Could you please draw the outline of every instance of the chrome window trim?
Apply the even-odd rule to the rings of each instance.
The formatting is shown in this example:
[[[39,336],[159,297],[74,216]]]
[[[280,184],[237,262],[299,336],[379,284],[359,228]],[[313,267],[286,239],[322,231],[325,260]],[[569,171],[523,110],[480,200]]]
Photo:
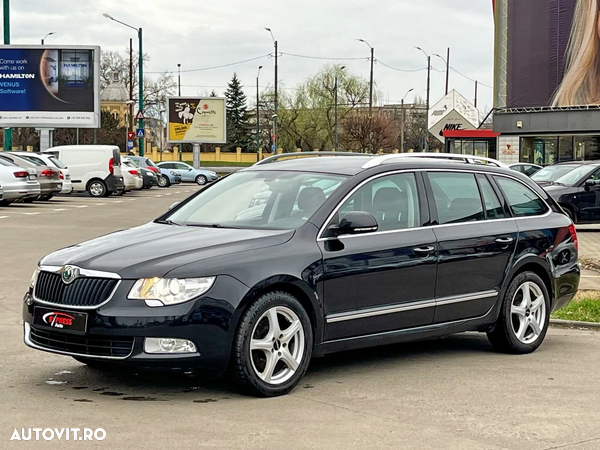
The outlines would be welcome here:
[[[342,239],[362,237],[384,234],[389,234],[416,230],[437,229],[443,227],[462,226],[472,224],[479,224],[493,222],[515,220],[519,220],[549,217],[552,213],[552,209],[544,199],[536,192],[516,177],[504,173],[490,172],[475,170],[464,171],[464,170],[424,168],[418,169],[403,169],[377,174],[365,180],[355,187],[341,200],[333,211],[327,218],[317,234],[317,242]],[[376,179],[384,176],[393,175],[404,173],[416,173],[419,172],[444,172],[469,173],[496,176],[501,176],[518,182],[534,193],[546,206],[547,210],[544,214],[540,215],[520,217],[513,217],[497,219],[488,219],[479,221],[465,222],[450,224],[433,225],[402,229],[396,230],[380,231],[355,235],[342,235],[335,237],[321,237],[326,231],[327,225],[341,208],[341,207],[354,193],[368,183]]]
[[[409,311],[431,307],[443,306],[451,304],[471,301],[494,297],[498,297],[498,292],[493,290],[469,294],[450,296],[432,300],[422,300],[399,305],[390,305],[382,307],[378,307],[332,314],[325,317],[327,324],[372,317]]]
[[[48,352],[64,355],[80,357],[84,358],[97,359],[119,360],[123,360],[130,357],[133,353],[135,345],[135,338],[134,340],[134,344],[129,354],[125,356],[120,357],[112,356],[100,356],[83,354],[64,351],[47,348],[39,345],[31,341],[31,326],[28,322],[24,322],[24,340],[26,345],[30,347]]]
[[[118,281],[113,290],[105,301],[97,305],[91,306],[76,306],[53,303],[39,299],[35,295],[35,288],[33,289],[32,296],[35,302],[44,305],[52,306],[58,308],[63,308],[75,310],[92,310],[100,308],[109,302],[114,296],[121,284],[122,280],[120,276],[116,273],[92,270],[86,269],[82,269],[76,266],[71,266],[78,268],[80,272],[80,278],[90,277],[97,278],[108,278],[118,280]],[[38,267],[40,271],[55,273],[59,272],[63,266],[56,266],[42,265]]]

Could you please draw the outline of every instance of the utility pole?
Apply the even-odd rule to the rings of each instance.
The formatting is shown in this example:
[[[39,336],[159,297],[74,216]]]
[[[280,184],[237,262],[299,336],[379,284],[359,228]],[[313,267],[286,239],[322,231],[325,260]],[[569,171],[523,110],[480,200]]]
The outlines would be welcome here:
[[[405,126],[406,116],[404,104],[405,99],[408,95],[408,94],[414,90],[415,89],[411,88],[406,93],[404,97],[402,98],[401,103],[401,138],[400,153],[404,153],[405,139]]]
[[[334,117],[335,118],[334,125],[334,151],[338,151],[338,80],[339,82],[337,72],[335,76],[334,91],[334,112],[335,110]],[[342,66],[339,70],[344,70],[346,66]]]
[[[139,48],[139,106],[138,106],[141,116],[139,120],[139,128],[144,130],[144,121],[143,116],[144,106],[143,67],[143,58],[142,35],[142,30],[141,26],[138,30]],[[144,156],[144,138],[139,138],[139,156]]]
[[[447,95],[449,91],[449,80],[450,60],[450,47],[447,48],[446,68],[446,80],[445,91],[445,95]]]
[[[427,86],[426,103],[425,120],[424,151],[427,152],[429,151],[429,136],[428,123],[430,104],[430,79],[431,69],[430,56],[427,56],[427,61],[428,65],[427,70]]]
[[[260,72],[263,66],[259,66],[256,81],[256,143],[257,153],[260,149],[260,121],[259,98],[259,80]]]
[[[275,151],[274,153],[276,153],[278,149],[278,128],[277,130],[278,120],[278,41],[274,41],[275,55],[275,67],[274,78],[275,76],[274,83],[275,92],[274,99],[274,129],[275,135],[274,139]]]
[[[179,63],[177,64],[178,70],[178,96],[181,96],[181,79],[180,70],[181,64]]]
[[[10,11],[9,0],[3,0],[3,16],[4,44],[9,46],[10,42]],[[12,128],[4,128],[4,151],[12,151]]]
[[[478,92],[478,81],[475,81],[475,93],[474,104],[475,108],[477,108]]]

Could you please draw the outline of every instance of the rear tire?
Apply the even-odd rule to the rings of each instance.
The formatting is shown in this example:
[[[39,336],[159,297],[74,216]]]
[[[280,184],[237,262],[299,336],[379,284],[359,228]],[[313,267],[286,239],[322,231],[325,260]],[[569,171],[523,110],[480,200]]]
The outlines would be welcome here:
[[[95,180],[90,182],[87,189],[88,192],[91,197],[99,198],[100,197],[105,197],[109,195],[109,193],[105,183],[100,180]]]
[[[255,396],[270,397],[287,394],[296,387],[306,372],[311,358],[313,343],[313,335],[311,323],[305,309],[295,297],[285,292],[269,292],[258,298],[245,312],[240,321],[233,345],[230,372],[234,380],[244,392]]]
[[[548,329],[550,313],[550,298],[544,282],[536,273],[527,271],[517,275],[510,284],[505,294],[501,308],[500,316],[493,329],[487,333],[488,338],[493,347],[500,352],[516,354],[525,354],[533,352],[540,346],[544,339]]]

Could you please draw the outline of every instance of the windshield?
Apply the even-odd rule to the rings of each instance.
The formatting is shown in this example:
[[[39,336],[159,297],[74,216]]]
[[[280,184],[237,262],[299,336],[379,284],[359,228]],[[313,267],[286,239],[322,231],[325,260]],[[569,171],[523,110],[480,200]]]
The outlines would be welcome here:
[[[569,186],[573,185],[580,181],[582,177],[585,177],[597,168],[596,166],[586,165],[582,165],[564,175],[556,180],[554,182],[562,184]]]
[[[296,172],[262,171],[233,173],[210,188],[203,191],[191,201],[169,215],[165,220],[179,225],[233,228],[264,229],[294,229],[304,224],[339,186],[347,177],[337,175]]]
[[[531,176],[531,179],[537,182],[553,182],[559,179],[559,178],[577,168],[581,167],[583,165],[573,164],[567,164],[565,165],[557,165],[547,166]]]

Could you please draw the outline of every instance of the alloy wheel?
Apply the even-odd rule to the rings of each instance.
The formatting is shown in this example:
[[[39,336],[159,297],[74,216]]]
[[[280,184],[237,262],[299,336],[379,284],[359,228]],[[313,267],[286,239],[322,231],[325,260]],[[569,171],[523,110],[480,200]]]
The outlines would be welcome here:
[[[250,348],[252,367],[258,377],[266,383],[274,385],[282,384],[291,379],[301,363],[305,353],[305,336],[303,326],[297,314],[289,308],[284,306],[276,306],[267,310],[256,323],[251,335]]]
[[[104,193],[105,189],[103,185],[99,182],[95,182],[90,185],[89,191],[92,196],[97,197],[101,197]]]
[[[510,319],[513,332],[517,339],[524,344],[530,344],[538,339],[544,328],[546,320],[546,302],[542,290],[537,284],[530,281],[527,281],[519,286],[514,295],[511,303],[510,312]]]

